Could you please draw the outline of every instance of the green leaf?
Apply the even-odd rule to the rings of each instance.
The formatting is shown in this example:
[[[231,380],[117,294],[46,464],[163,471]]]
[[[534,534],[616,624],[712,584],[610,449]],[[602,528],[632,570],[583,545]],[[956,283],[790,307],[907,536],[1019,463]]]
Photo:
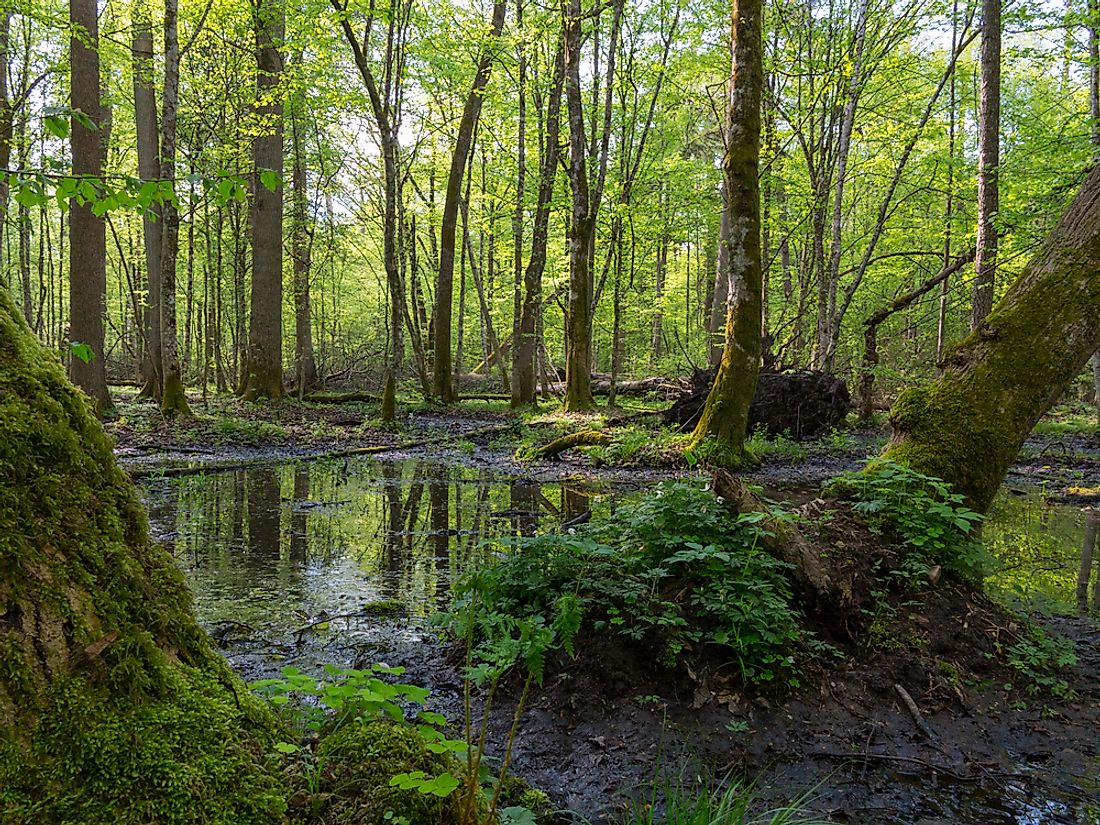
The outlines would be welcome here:
[[[275,192],[281,184],[281,176],[274,171],[265,169],[260,172],[260,181],[263,186],[271,192]]]
[[[83,363],[88,364],[94,360],[95,354],[91,346],[81,342],[75,341],[70,343],[70,349],[73,355],[81,360]]]
[[[44,120],[44,124],[48,132],[58,138],[64,139],[68,137],[70,133],[70,127],[68,118],[62,115],[47,115]]]

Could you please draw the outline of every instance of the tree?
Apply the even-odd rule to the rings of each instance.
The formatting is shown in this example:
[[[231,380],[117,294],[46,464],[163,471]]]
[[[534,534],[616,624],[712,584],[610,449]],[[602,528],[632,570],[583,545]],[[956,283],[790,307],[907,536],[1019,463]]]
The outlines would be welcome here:
[[[145,6],[140,1],[133,4],[132,64],[136,138],[139,176],[145,182],[157,181],[160,177],[159,146],[154,75],[152,23]],[[144,312],[144,356],[141,368],[144,382],[140,396],[160,401],[163,393],[160,304],[161,276],[162,211],[159,204],[152,204],[143,219],[143,232],[147,290]]]
[[[943,375],[929,386],[907,390],[895,404],[891,414],[894,435],[884,454],[919,471],[946,479],[965,495],[971,508],[987,511],[1009,466],[1038,420],[1062,394],[1100,345],[1100,166],[1095,166],[1047,239],[1002,300],[971,334],[945,354]]]
[[[524,289],[513,352],[512,407],[534,404],[536,399],[536,349],[538,344],[537,325],[542,303],[542,280],[546,262],[549,225],[555,180],[560,157],[560,127],[561,101],[564,78],[564,61],[563,46],[559,43],[553,61],[553,77],[545,109],[546,127],[542,143],[536,211],[533,225],[531,250],[523,278]]]
[[[106,231],[103,217],[94,213],[92,202],[74,202],[71,209],[70,228],[71,237],[69,298],[72,311],[69,334],[74,349],[69,368],[70,379],[93,399],[101,414],[113,405],[106,384],[103,319],[106,289]],[[94,187],[103,177],[103,160],[100,126],[103,116],[100,100],[100,77],[97,5],[95,0],[70,0],[71,44],[71,143],[73,176],[89,180]]]
[[[571,412],[592,410],[596,406],[591,389],[591,346],[593,303],[593,288],[591,267],[597,219],[606,179],[611,126],[611,106],[615,62],[624,0],[614,0],[608,56],[602,134],[592,129],[593,150],[599,137],[598,155],[587,146],[580,71],[582,14],[580,0],[561,0],[565,68],[564,85],[569,128],[570,161],[568,175],[572,193],[572,209],[568,235],[569,261],[569,297],[566,315],[566,381],[564,409]],[[590,181],[588,170],[591,161],[595,163],[594,180]]]
[[[150,539],[135,485],[114,461],[111,444],[82,396],[67,382],[56,359],[35,340],[5,290],[0,290],[0,413],[6,433],[0,444],[0,477],[8,493],[0,499],[0,604],[4,621],[0,623],[0,797],[6,822],[147,822],[152,810],[165,820],[184,821],[197,809],[236,822],[277,821],[285,806],[285,793],[264,766],[262,752],[273,743],[276,726],[268,710],[241,684],[195,619],[187,586],[171,555]]]
[[[494,4],[488,40],[482,47],[474,79],[466,100],[456,136],[447,183],[441,225],[440,255],[434,315],[434,390],[440,401],[448,404],[457,400],[453,384],[451,356],[453,281],[456,231],[462,196],[462,184],[470,154],[474,131],[481,109],[492,66],[492,42],[499,38],[503,26],[507,5],[506,0],[496,0]]]
[[[972,297],[971,328],[975,330],[992,309],[997,262],[998,240],[996,222],[999,209],[999,161],[1001,45],[1001,0],[982,0],[981,77],[979,107],[978,190],[978,216],[976,270]]]
[[[295,364],[296,386],[299,396],[317,387],[319,383],[313,347],[310,288],[313,230],[309,214],[309,197],[307,189],[306,160],[302,119],[306,95],[300,94],[291,113],[293,170],[292,181],[293,220],[291,251],[292,256],[295,317]]]
[[[282,65],[281,46],[285,30],[285,7],[281,0],[260,0],[255,7],[255,21],[257,80],[257,111],[261,132],[253,139],[252,156],[254,171],[252,193],[252,284],[250,308],[248,352],[241,394],[247,401],[262,397],[279,398],[284,394],[282,367],[282,332],[283,112],[279,88]]]
[[[161,378],[161,412],[167,414],[190,415],[183,384],[179,355],[176,318],[176,276],[179,253],[179,235],[180,217],[177,203],[172,199],[164,204],[162,210],[162,234],[160,246],[161,259],[159,269],[161,284],[160,294]],[[176,174],[176,158],[180,53],[178,34],[178,0],[165,0],[164,40],[165,44],[165,77],[161,125],[160,176],[163,181],[174,181]]]
[[[716,440],[719,461],[732,465],[744,464],[748,459],[744,449],[749,407],[756,389],[762,351],[763,281],[759,171],[761,111],[763,88],[762,0],[733,0],[730,39],[732,66],[725,129],[724,179],[729,223],[728,254],[728,291],[724,349],[717,373],[687,449],[698,449],[707,438]]]

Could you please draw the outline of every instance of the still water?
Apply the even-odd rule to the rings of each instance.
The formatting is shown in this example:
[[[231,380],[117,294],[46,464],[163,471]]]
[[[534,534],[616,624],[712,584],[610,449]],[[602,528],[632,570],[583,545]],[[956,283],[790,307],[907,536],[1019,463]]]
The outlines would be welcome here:
[[[426,617],[444,605],[454,577],[503,551],[499,539],[550,529],[608,504],[613,489],[585,480],[544,483],[482,467],[419,459],[388,461],[365,457],[346,460],[303,462],[142,482],[154,533],[172,550],[193,592],[199,619],[220,642],[227,656],[247,676],[270,672],[288,661],[307,665],[325,661],[350,664],[370,660],[424,640]],[[985,542],[1002,566],[989,584],[994,590],[1056,612],[1100,612],[1100,549],[1095,550],[1100,511],[1050,502],[1038,493],[1022,495],[1005,492],[997,501],[984,528]],[[804,491],[791,490],[775,497],[804,498]]]
[[[143,489],[153,533],[172,550],[191,587],[199,620],[219,642],[225,654],[248,679],[264,675],[290,661],[303,666],[326,662],[353,664],[398,654],[401,648],[423,642],[427,617],[444,605],[453,578],[503,549],[493,540],[529,534],[577,518],[602,502],[604,491],[588,482],[537,483],[529,479],[503,476],[487,468],[447,465],[428,460],[384,461],[362,458],[336,461],[306,462],[144,481]]]

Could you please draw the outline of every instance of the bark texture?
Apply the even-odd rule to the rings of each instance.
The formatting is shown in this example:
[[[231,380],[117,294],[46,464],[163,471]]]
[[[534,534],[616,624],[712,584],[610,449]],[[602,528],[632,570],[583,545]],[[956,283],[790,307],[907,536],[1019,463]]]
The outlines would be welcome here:
[[[981,78],[979,107],[978,210],[976,276],[973,286],[971,320],[971,328],[975,329],[992,310],[998,245],[995,222],[999,206],[998,168],[999,164],[1001,27],[1001,0],[982,0]]]
[[[257,111],[262,120],[262,132],[253,142],[252,254],[253,258],[253,278],[250,309],[248,351],[242,396],[249,401],[262,397],[279,398],[284,394],[282,368],[282,305],[283,107],[278,96],[278,86],[282,69],[282,56],[279,50],[285,31],[285,9],[280,0],[262,0],[256,8]],[[264,173],[275,173],[275,187],[269,188],[263,180]]]
[[[761,365],[762,343],[763,284],[759,176],[760,131],[763,82],[762,49],[762,0],[733,0],[731,31],[732,74],[727,112],[724,172],[729,214],[729,292],[725,331],[725,345],[714,382],[687,449],[697,449],[707,438],[716,440],[715,460],[735,466],[749,460],[744,448],[749,412]]]
[[[897,401],[890,416],[896,433],[883,454],[917,470],[946,479],[965,495],[971,507],[984,512],[990,505],[1003,478],[1029,432],[1100,347],[1100,166],[1094,168],[1054,229],[994,311],[971,334],[945,354],[943,376],[930,386],[908,390]]]
[[[104,218],[93,215],[91,203],[80,204],[74,200],[70,214],[70,275],[69,296],[72,312],[68,340],[87,345],[93,356],[86,362],[74,354],[70,358],[69,374],[72,381],[93,398],[100,413],[112,406],[106,382],[104,358],[104,307],[106,288],[106,239]],[[95,0],[70,0],[70,20],[74,28],[71,40],[71,108],[83,112],[96,124],[101,123],[103,114],[100,102],[100,72],[97,6]],[[71,143],[73,174],[101,180],[103,159],[100,128],[88,129],[74,116],[71,121]]]

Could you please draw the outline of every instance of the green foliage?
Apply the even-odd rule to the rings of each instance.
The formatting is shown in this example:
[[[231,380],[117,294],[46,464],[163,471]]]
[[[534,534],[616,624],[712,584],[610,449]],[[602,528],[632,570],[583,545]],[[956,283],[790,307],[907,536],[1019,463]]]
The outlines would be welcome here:
[[[583,623],[596,632],[613,633],[656,645],[663,664],[678,665],[689,651],[713,645],[732,657],[746,682],[762,684],[791,673],[790,645],[798,638],[797,619],[791,606],[785,566],[758,547],[762,532],[759,513],[732,518],[710,491],[688,483],[661,483],[655,491],[566,535],[548,535],[518,541],[512,554],[495,566],[469,574],[455,587],[458,607],[474,603],[486,605],[477,632],[488,639],[498,625],[529,621],[553,630],[555,641],[571,653]]]
[[[816,818],[805,812],[807,796],[803,795],[787,805],[761,810],[753,784],[734,780],[723,783],[707,780],[690,782],[667,780],[662,781],[655,778],[641,799],[634,800],[628,806],[622,825],[729,825],[827,825],[828,821]]]
[[[746,442],[746,449],[758,460],[769,458],[783,458],[791,460],[802,460],[809,454],[809,450],[802,444],[792,438],[787,434],[780,434],[771,439],[763,428],[756,428]]]
[[[266,444],[275,441],[280,441],[286,438],[286,431],[281,425],[249,418],[242,418],[229,415],[220,415],[214,423],[214,440],[221,442],[242,443],[256,445]]]
[[[1020,640],[1007,649],[1007,663],[1026,680],[1026,691],[1033,695],[1045,691],[1060,699],[1071,699],[1074,694],[1067,681],[1059,675],[1064,669],[1077,664],[1074,641],[1065,637],[1054,637],[1032,622],[1027,622]]]
[[[894,532],[912,552],[908,561],[908,571],[913,574],[937,564],[963,580],[979,584],[990,571],[992,561],[975,530],[983,516],[963,505],[963,496],[954,492],[947,483],[937,478],[922,474],[889,460],[877,458],[867,461],[863,470],[838,476],[827,486],[829,491],[856,499],[854,508],[874,530]]]

